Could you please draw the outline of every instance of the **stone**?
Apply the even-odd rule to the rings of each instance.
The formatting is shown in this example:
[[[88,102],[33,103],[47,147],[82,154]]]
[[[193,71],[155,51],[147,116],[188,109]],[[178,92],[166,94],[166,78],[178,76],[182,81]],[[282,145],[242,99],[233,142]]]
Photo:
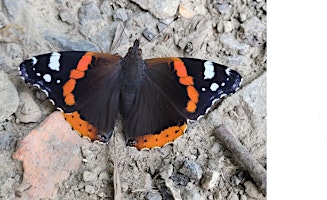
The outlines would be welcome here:
[[[262,38],[264,33],[266,29],[266,25],[263,23],[262,22],[258,17],[254,16],[245,21],[241,26],[243,28],[245,36],[246,35],[252,35],[258,38]]]
[[[5,72],[1,71],[0,72],[0,118],[0,122],[4,121],[5,120],[17,110],[19,104],[19,100],[18,93],[13,83],[9,80],[8,76]]]
[[[248,66],[250,65],[250,61],[248,57],[240,55],[233,55],[235,56],[230,56],[226,57],[225,61],[227,66]]]
[[[57,199],[58,186],[62,184],[69,176],[73,171],[79,169],[82,162],[82,159],[80,151],[80,146],[84,145],[88,142],[83,139],[74,131],[72,131],[71,127],[65,120],[60,112],[56,111],[46,118],[41,125],[30,132],[23,140],[19,142],[18,149],[13,155],[13,158],[23,162],[24,173],[22,182],[17,189],[22,195],[22,199]]]
[[[204,173],[204,175],[201,180],[201,184],[202,188],[207,189],[207,190],[211,189],[218,183],[219,177],[219,172],[217,171],[208,171]]]
[[[95,192],[95,188],[91,185],[85,185],[85,192],[90,194],[94,194]]]
[[[110,0],[103,0],[100,6],[100,9],[103,15],[106,15],[107,17],[112,16],[113,9],[112,8]]]
[[[240,14],[239,18],[241,22],[242,22],[246,21],[247,17],[247,14],[245,13],[240,13]]]
[[[85,24],[96,21],[101,19],[100,9],[98,7],[95,2],[91,1],[90,2],[84,3],[82,5],[78,12],[78,16],[80,21],[80,24],[84,25]]]
[[[12,64],[12,65],[8,66],[10,67],[15,70],[16,70],[18,65],[20,64],[22,60],[23,54],[22,46],[20,44],[12,43],[8,43],[7,46],[6,51],[9,58]]]
[[[144,184],[143,188],[145,188],[147,190],[151,190],[152,188],[153,183],[151,175],[148,173],[144,173],[142,177],[143,177],[143,186]]]
[[[193,200],[203,200],[204,198],[200,195],[198,191],[192,188],[186,187],[182,190],[181,195],[182,199]]]
[[[187,176],[191,179],[200,180],[202,176],[203,172],[200,165],[199,165],[195,162],[194,161],[186,160],[183,165],[179,172]]]
[[[146,196],[146,200],[162,200],[162,196],[157,192],[149,192]]]
[[[240,200],[247,200],[247,199],[246,195],[241,195],[240,198]]]
[[[60,10],[59,11],[59,16],[62,21],[67,23],[68,24],[74,24],[75,21],[73,16],[71,12],[69,11],[71,10],[66,9],[62,9]]]
[[[266,120],[267,109],[266,104],[267,106],[267,76],[266,72],[260,76],[245,87],[241,90],[239,94],[241,97],[243,102],[241,103],[245,108],[247,116],[251,121],[251,130],[246,135],[242,136],[242,143],[259,162],[262,161],[264,162],[266,155],[266,145],[250,145],[253,143],[252,140],[256,139],[256,143],[266,144],[267,139],[267,135],[261,133],[266,133],[267,129],[267,118]],[[260,163],[264,165],[266,164]]]
[[[179,5],[180,0],[132,0],[132,2],[134,2],[140,6],[143,9],[147,10],[152,14],[159,19],[163,19],[171,17],[175,15]]]
[[[224,15],[230,12],[231,8],[231,6],[227,3],[217,3],[215,6],[219,12],[220,14]]]
[[[257,199],[259,199],[263,197],[263,196],[258,190],[255,184],[250,181],[246,181],[244,184],[245,188],[245,192],[251,197]]]
[[[5,16],[4,13],[0,12],[0,29],[4,28],[8,22],[7,21]]]
[[[223,33],[222,35],[221,33],[220,39],[219,37],[220,42],[227,50],[232,51],[243,51],[244,53],[248,51],[249,47],[249,45],[242,43],[237,40],[233,34],[229,33]]]
[[[98,179],[101,181],[103,180],[104,181],[109,181],[110,179],[109,173],[106,171],[102,171],[99,175]]]
[[[19,106],[15,114],[19,122],[27,123],[34,122],[38,122],[41,118],[42,116],[42,112],[39,107],[35,102],[31,95],[25,92],[23,92],[19,94],[19,97],[20,101]]]
[[[118,22],[116,22],[108,24],[109,23],[103,20],[99,20],[85,25],[84,25],[79,29],[81,33],[91,41],[99,46],[103,52],[109,51],[109,50],[117,28]]]
[[[92,181],[96,180],[97,176],[97,174],[93,172],[88,171],[84,171],[83,174],[83,179],[85,182]]]
[[[175,173],[169,178],[172,180],[173,180],[175,185],[177,185],[186,186],[190,180],[190,178],[188,176],[181,173]]]
[[[198,5],[196,5],[194,9],[195,12],[201,15],[206,16],[208,13],[208,11],[206,7],[202,4]]]
[[[166,165],[159,170],[161,171],[160,174],[161,178],[165,180],[166,179],[170,178],[172,176],[173,170],[173,165],[171,164],[167,165]]]
[[[128,20],[128,16],[126,12],[125,8],[120,8],[116,10],[113,17],[114,17],[114,20],[117,21],[119,20],[124,22]]]
[[[180,16],[186,19],[190,19],[194,17],[196,14],[193,10],[193,9],[184,5],[180,5],[178,11]]]
[[[181,0],[178,11],[180,16],[184,18],[189,19],[193,18],[196,15],[201,15],[205,16],[209,13],[208,12],[206,8],[203,4],[199,4],[199,2],[186,0]]]
[[[53,35],[53,33],[49,32],[45,32],[45,34],[44,39],[48,40],[50,42],[54,45],[58,46],[61,49],[63,49],[67,51],[96,51],[94,52],[100,51],[100,48],[98,47],[94,44],[88,41],[84,40],[76,40],[76,39],[65,36],[61,36]]]
[[[239,200],[238,195],[236,193],[232,192],[228,195],[227,200]]]
[[[231,32],[233,29],[233,23],[230,21],[224,21],[223,25],[224,23],[224,32]]]
[[[12,19],[16,19],[20,17],[22,12],[21,11],[23,7],[26,7],[26,1],[24,0],[3,0],[3,4],[5,8],[4,8]]]
[[[180,189],[175,186],[173,182],[174,181],[170,179],[166,179],[165,182],[165,184],[169,189],[172,195],[175,200],[182,200],[181,195]]]
[[[234,174],[231,178],[231,181],[233,185],[238,186],[241,182],[241,180],[235,175]]]

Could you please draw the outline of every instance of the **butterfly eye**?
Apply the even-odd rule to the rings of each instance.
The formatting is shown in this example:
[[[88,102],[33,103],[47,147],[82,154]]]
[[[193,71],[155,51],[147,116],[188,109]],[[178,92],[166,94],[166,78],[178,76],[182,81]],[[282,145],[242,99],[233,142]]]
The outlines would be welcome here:
[[[142,49],[138,49],[138,55],[142,55]]]

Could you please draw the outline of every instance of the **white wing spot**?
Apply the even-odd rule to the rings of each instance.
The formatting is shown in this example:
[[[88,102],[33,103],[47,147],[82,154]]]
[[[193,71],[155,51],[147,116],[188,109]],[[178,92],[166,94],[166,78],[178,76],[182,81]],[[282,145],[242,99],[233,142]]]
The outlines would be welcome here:
[[[36,73],[37,76],[41,76],[41,74],[40,73]]]
[[[229,68],[228,67],[225,71],[228,76],[230,76],[230,73],[231,69]]]
[[[210,87],[210,90],[214,92],[219,88],[219,85],[216,83],[212,83]]]
[[[221,86],[225,86],[225,82],[223,82],[222,81]]]
[[[203,87],[202,90],[204,93],[206,90],[206,88]]]
[[[38,60],[34,57],[31,58],[32,62],[33,67],[37,62]]]
[[[60,69],[60,65],[59,60],[61,55],[59,53],[55,52],[51,54],[48,67],[52,70],[59,71]]]
[[[49,74],[45,74],[43,77],[43,79],[47,82],[51,82],[51,75]]]
[[[204,74],[204,79],[211,79],[213,78],[215,74],[214,70],[214,66],[212,62],[210,61],[206,61],[204,64],[205,69]]]
[[[61,82],[60,79],[57,79],[56,82],[57,83],[59,84]]]
[[[36,70],[33,66],[32,70],[35,71]]]

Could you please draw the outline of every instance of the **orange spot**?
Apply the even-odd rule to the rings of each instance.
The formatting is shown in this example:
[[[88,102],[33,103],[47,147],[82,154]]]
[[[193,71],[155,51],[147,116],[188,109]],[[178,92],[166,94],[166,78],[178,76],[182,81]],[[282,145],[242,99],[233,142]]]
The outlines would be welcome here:
[[[64,84],[63,89],[63,96],[65,97],[74,90],[76,84],[76,80],[75,79],[71,79],[69,80]]]
[[[186,110],[189,112],[194,113],[196,109],[197,108],[196,103],[195,103],[191,100],[189,100],[187,104]]]
[[[161,147],[168,143],[172,142],[177,138],[181,136],[184,132],[186,128],[187,124],[185,123],[182,125],[178,126],[173,126],[166,129],[162,131],[158,134],[150,134],[142,136],[137,137],[136,140],[137,142],[135,146],[138,150],[146,148],[150,149],[156,147]]]
[[[199,94],[197,90],[196,90],[194,86],[187,86],[187,92],[189,97],[194,103],[198,103],[199,99],[198,100]]]
[[[96,128],[84,120],[83,121],[80,117],[80,114],[76,111],[72,113],[63,113],[64,117],[69,124],[71,125],[74,130],[78,132],[81,136],[86,137],[87,137],[92,141],[97,140],[99,139],[97,135],[98,131],[97,128]]]
[[[70,79],[80,79],[84,77],[85,76],[85,72],[79,71],[74,69],[70,71]]]
[[[188,75],[187,76],[187,71],[185,66],[183,62],[181,61],[174,61],[174,68],[176,71],[177,76],[180,77],[187,77]]]
[[[79,62],[76,69],[79,71],[86,71],[88,69],[88,65],[91,63],[92,59],[92,55],[91,53],[87,53],[83,56],[82,57]]]
[[[179,79],[179,82],[183,85],[194,85],[193,78],[194,77],[188,76],[187,77],[183,77]]]
[[[75,104],[75,99],[73,94],[71,93],[69,93],[65,98],[64,100],[67,105],[71,106]]]

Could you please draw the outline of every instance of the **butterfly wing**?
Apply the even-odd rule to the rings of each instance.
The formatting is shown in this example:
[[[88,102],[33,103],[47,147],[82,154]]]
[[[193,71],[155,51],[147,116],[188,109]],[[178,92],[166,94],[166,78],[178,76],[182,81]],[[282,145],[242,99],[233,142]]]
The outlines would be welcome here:
[[[164,93],[160,92],[152,74],[150,70],[146,70],[142,83],[138,89],[133,106],[128,115],[124,120],[124,126],[127,145],[137,147],[138,149],[158,147],[161,147],[165,144],[174,141],[177,137],[181,136],[186,128],[186,118],[179,113],[175,108],[172,102],[167,99]]]
[[[124,125],[129,143],[128,145],[135,146],[139,149],[146,148],[160,147],[169,142],[173,141],[185,132],[187,119],[196,119],[205,113],[215,100],[234,92],[239,88],[242,78],[237,72],[222,65],[208,61],[189,58],[161,58],[157,59],[144,60],[148,68],[145,72],[144,80],[141,86],[133,108]]]
[[[118,79],[118,73],[120,66],[121,57],[109,54],[90,52],[69,51],[67,52],[58,52],[47,54],[37,56],[23,62],[19,68],[20,73],[25,82],[36,86],[43,90],[54,103],[59,108],[64,112],[64,117],[72,126],[76,130],[83,136],[87,137],[93,140],[107,141],[114,127],[114,123],[119,113],[119,87],[117,87]]]
[[[233,93],[239,89],[242,79],[241,75],[237,72],[223,65],[211,61],[189,58],[162,58],[160,59],[154,59],[146,60],[147,64],[156,78],[157,84],[161,86],[160,89],[175,106],[178,111],[185,117],[189,119],[194,120],[203,115],[204,115],[214,102],[216,100],[220,99],[225,96]],[[171,80],[168,82],[165,80]]]

